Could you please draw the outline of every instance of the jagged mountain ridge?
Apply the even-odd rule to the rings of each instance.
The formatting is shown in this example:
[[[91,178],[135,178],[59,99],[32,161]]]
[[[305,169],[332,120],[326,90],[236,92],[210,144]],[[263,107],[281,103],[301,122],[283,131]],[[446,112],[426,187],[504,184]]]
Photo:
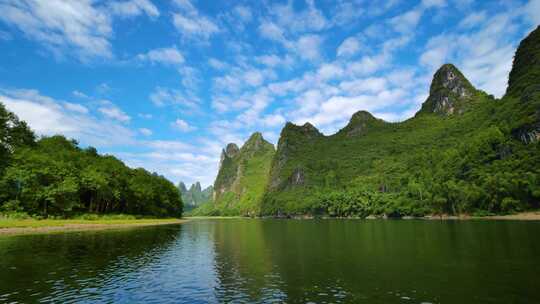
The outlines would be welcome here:
[[[490,212],[505,212],[539,205],[540,179],[538,151],[540,106],[539,90],[540,78],[540,29],[536,28],[519,46],[510,75],[508,93],[500,101],[475,88],[454,65],[445,64],[434,74],[429,96],[418,113],[411,119],[398,123],[389,123],[374,117],[367,111],[359,111],[353,115],[348,125],[335,134],[326,137],[309,123],[299,126],[287,122],[281,133],[276,152],[272,157],[268,182],[261,204],[260,215],[331,213],[342,203],[348,207],[342,210],[368,208],[373,213],[396,214],[422,214],[436,212],[455,213],[482,210]],[[502,184],[518,180],[522,176],[528,176],[521,187]],[[359,197],[364,197],[353,208],[349,205]],[[326,193],[339,193],[330,199],[326,197]]]
[[[203,190],[199,181],[191,185],[188,190],[186,186],[183,182],[180,182],[178,186],[182,197],[182,201],[188,206],[192,207],[196,207],[211,200],[211,198],[213,191],[213,186],[209,186]]]
[[[274,146],[263,138],[262,133],[256,132],[247,140],[240,149],[235,143],[228,144],[226,148],[222,151],[219,169],[214,185],[213,198],[213,205],[224,213],[238,215],[252,215],[260,213],[260,204],[267,182],[271,160],[274,154]]]

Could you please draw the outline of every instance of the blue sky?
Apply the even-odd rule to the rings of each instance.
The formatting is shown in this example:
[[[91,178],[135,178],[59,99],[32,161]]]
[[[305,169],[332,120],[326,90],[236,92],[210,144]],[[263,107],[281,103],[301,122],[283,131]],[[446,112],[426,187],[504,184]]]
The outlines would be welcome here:
[[[326,134],[331,134],[343,127],[354,112],[365,109],[388,121],[401,121],[414,115],[426,97],[433,72],[445,62],[454,63],[474,85],[498,97],[504,93],[514,52],[520,40],[540,22],[540,0],[506,1],[445,0],[333,1],[328,0],[264,1],[142,0],[0,0],[0,101],[26,121],[41,135],[63,134],[76,139],[84,146],[93,145],[99,152],[112,154],[134,167],[142,167],[165,176],[175,183],[201,181],[204,186],[212,184],[216,174],[222,147],[231,141],[241,145],[252,132],[259,131],[271,142],[277,143],[280,131],[287,120],[301,125],[308,120]]]

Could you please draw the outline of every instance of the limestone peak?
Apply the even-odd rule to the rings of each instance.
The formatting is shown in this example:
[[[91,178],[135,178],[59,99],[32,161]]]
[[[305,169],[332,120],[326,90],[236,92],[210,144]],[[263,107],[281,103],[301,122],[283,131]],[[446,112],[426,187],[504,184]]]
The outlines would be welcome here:
[[[444,64],[435,72],[430,88],[430,94],[428,98],[424,103],[420,112],[434,113],[444,115],[450,115],[463,112],[466,101],[470,100],[476,92],[476,90],[460,71],[453,64]]]

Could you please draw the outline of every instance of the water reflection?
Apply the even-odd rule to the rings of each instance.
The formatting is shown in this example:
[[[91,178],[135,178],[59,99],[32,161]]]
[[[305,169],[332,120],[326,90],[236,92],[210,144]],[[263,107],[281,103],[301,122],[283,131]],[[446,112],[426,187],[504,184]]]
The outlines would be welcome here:
[[[190,303],[476,303],[529,303],[540,302],[536,284],[540,270],[540,237],[537,233],[540,223],[500,222],[376,221],[337,220],[306,221],[292,220],[200,220],[177,226],[150,227],[128,230],[11,237],[0,238],[0,302],[21,302]]]

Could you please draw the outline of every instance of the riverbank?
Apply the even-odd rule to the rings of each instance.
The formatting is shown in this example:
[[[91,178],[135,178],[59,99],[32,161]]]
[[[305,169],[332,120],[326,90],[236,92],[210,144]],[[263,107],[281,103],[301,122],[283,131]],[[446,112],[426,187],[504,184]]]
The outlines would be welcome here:
[[[300,220],[321,219],[359,219],[374,220],[381,219],[404,220],[409,220],[413,219],[418,220],[506,220],[529,221],[540,221],[540,211],[531,211],[506,215],[476,216],[467,214],[455,215],[450,215],[446,214],[440,215],[431,215],[420,217],[405,216],[401,217],[371,216],[365,218],[353,217],[338,217],[316,216],[309,215],[293,216],[283,216],[279,217],[273,216],[252,217],[234,216],[200,216],[186,217],[189,219],[236,219],[240,218],[247,219],[252,218],[285,219],[296,219]]]
[[[72,219],[50,220],[46,219],[42,220],[32,219],[5,219],[0,219],[0,236],[6,235],[30,234],[64,232],[75,232],[93,230],[121,229],[150,226],[178,224],[187,222],[189,220],[172,218],[166,219],[106,219],[90,220]]]

